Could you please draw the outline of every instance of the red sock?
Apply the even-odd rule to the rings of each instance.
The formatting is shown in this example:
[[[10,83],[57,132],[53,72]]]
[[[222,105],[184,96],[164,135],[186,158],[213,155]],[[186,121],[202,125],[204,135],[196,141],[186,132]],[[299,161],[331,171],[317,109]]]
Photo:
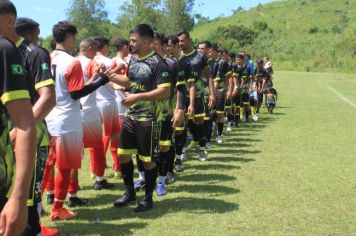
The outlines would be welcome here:
[[[96,167],[95,162],[95,149],[93,148],[88,148],[89,152],[90,162],[90,172],[92,173],[96,173],[95,171]]]
[[[78,192],[79,184],[78,178],[74,178],[72,177],[71,176],[70,181],[68,189],[68,193],[71,194],[76,194]]]
[[[119,158],[117,152],[118,146],[118,142],[116,139],[115,141],[111,141],[111,152],[114,164],[114,168],[115,172],[121,171],[120,170],[120,165]]]
[[[109,145],[110,141],[110,136],[107,136],[103,135],[103,139],[104,149],[104,155],[106,155]]]
[[[70,180],[71,169],[61,169],[57,168],[57,173],[55,183],[55,199],[53,207],[55,209],[62,208],[63,206],[64,201],[66,197]]]
[[[95,148],[94,151],[94,156],[95,168],[95,172],[93,173],[97,174],[95,175],[100,177],[104,176],[106,165],[105,160],[104,149],[102,148]]]

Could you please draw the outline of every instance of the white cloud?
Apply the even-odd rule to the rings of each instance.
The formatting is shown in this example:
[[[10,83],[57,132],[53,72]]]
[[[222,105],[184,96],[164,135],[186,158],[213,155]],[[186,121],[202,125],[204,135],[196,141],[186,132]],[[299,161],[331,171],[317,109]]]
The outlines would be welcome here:
[[[34,8],[32,8],[36,11],[41,12],[51,13],[54,12],[54,9],[50,8],[42,7],[38,6],[34,6]]]

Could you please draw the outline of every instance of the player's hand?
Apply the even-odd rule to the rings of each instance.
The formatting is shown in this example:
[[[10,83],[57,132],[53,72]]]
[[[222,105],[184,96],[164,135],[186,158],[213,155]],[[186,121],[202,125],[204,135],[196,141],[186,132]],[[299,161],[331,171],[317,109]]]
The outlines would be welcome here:
[[[28,208],[26,204],[26,201],[22,201],[18,199],[12,198],[10,196],[10,198],[4,207],[1,213],[0,218],[0,235],[5,236],[20,235],[24,231],[27,224],[28,212]]]
[[[124,95],[125,98],[123,99],[121,103],[125,106],[129,107],[130,106],[131,106],[137,102],[138,102],[139,98],[139,94],[132,94],[128,92],[125,92]]]
[[[191,103],[191,105],[189,105],[188,110],[188,117],[193,117],[194,115],[195,110],[194,112],[194,107]]]
[[[184,115],[185,117],[184,110],[182,109],[176,109],[173,117],[171,121],[173,122],[173,123],[172,127],[175,128],[181,126],[182,126],[182,125],[184,121]]]
[[[216,98],[214,94],[210,94],[209,99],[208,107],[209,109],[213,109],[215,105],[216,101]]]
[[[13,147],[15,147],[16,139],[16,128],[13,128],[9,133],[10,138],[10,142],[11,142]]]
[[[237,95],[239,91],[238,90],[238,88],[234,88],[233,92],[232,93],[232,97],[238,96]]]
[[[229,90],[229,92],[227,92],[227,100],[230,100],[232,96],[232,94]]]

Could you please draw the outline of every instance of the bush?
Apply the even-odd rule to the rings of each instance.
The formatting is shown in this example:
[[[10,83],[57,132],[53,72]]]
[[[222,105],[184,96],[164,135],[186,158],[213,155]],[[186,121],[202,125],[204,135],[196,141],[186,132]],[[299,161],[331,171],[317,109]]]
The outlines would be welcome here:
[[[253,24],[254,28],[260,31],[263,31],[267,29],[268,28],[268,24],[266,22],[260,21],[254,21]]]

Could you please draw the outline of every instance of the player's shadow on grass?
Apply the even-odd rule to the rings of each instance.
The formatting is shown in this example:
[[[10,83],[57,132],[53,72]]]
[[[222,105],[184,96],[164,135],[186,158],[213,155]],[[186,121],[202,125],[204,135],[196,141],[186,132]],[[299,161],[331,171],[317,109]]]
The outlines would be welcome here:
[[[228,165],[213,163],[215,164],[207,165],[199,165],[185,164],[186,168],[189,169],[202,170],[202,171],[206,170],[210,170],[225,171],[236,169],[241,169],[241,167],[237,166]],[[208,159],[211,160],[215,160],[214,157],[212,157]]]
[[[244,158],[233,156],[226,156],[222,157],[214,157],[210,158],[211,161],[222,162],[231,162],[231,161],[235,162],[246,163],[256,161],[255,159],[251,158]],[[236,152],[241,154],[238,155],[245,154],[255,154],[260,153],[260,151],[242,150],[237,150]],[[230,169],[234,169],[239,168],[240,170],[240,167],[234,166]],[[214,165],[216,165],[215,163]]]
[[[240,190],[224,186],[217,185],[211,184],[206,184],[202,185],[181,185],[177,187],[171,188],[170,187],[169,192],[176,193],[184,192],[195,193],[209,193],[215,195],[226,195],[238,193],[240,192]]]
[[[60,231],[60,235],[101,235],[105,236],[114,235],[132,235],[134,230],[145,228],[147,225],[147,223],[123,223],[119,225],[117,224],[112,224],[105,222],[96,222],[95,218],[92,223],[67,222],[58,224],[58,228]]]
[[[182,182],[210,182],[208,183],[220,182],[233,181],[236,179],[235,177],[221,174],[190,174],[181,176],[176,175],[177,181]],[[214,169],[216,168],[212,168],[210,169]],[[193,168],[196,169],[198,168]]]

